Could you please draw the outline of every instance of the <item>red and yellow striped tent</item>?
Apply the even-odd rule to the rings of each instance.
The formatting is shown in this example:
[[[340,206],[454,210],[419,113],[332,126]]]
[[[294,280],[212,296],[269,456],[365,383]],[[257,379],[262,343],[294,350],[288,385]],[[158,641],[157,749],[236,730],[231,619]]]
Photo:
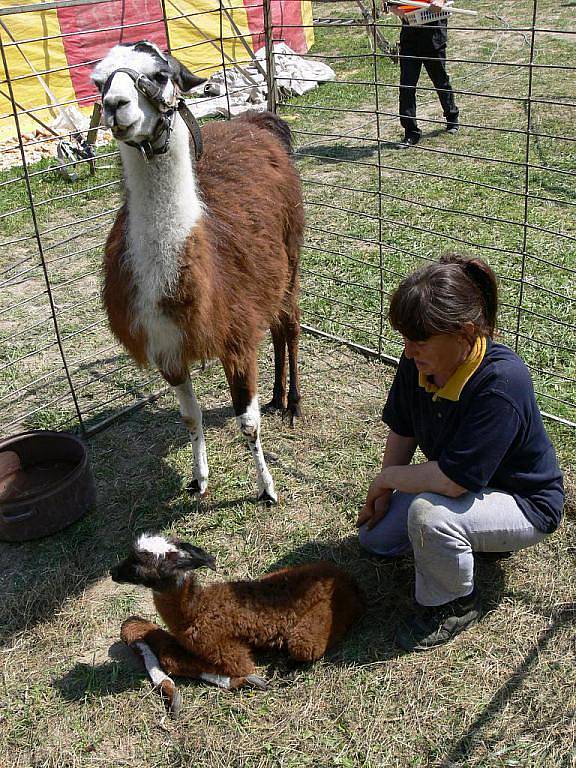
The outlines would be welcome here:
[[[52,101],[62,104],[75,104],[87,110],[97,96],[89,77],[92,67],[114,44],[147,39],[172,52],[193,71],[204,77],[222,67],[223,59],[229,67],[233,61],[246,63],[250,58],[244,42],[254,51],[264,44],[263,0],[140,0],[114,0],[56,7],[58,2],[47,3],[50,8],[38,10],[39,2],[35,0],[17,3],[21,7],[31,5],[29,12],[9,13],[16,3],[0,0],[0,37],[19,111],[32,109],[40,120],[50,124],[57,114]],[[283,40],[297,53],[305,53],[313,43],[311,0],[271,0],[271,6],[274,40]],[[0,138],[16,134],[3,63],[0,61]],[[21,118],[23,132],[35,126],[31,118]]]

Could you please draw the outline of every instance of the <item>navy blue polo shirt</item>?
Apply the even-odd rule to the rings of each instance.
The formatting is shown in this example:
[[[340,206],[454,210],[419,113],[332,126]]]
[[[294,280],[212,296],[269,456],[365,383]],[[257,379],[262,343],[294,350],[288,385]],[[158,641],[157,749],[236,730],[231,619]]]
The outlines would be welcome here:
[[[413,361],[402,356],[382,414],[383,421],[398,435],[415,438],[422,452],[429,461],[437,461],[440,468],[449,479],[473,493],[478,493],[488,487],[511,494],[528,520],[541,532],[550,533],[558,527],[561,519],[564,497],[562,476],[553,446],[545,430],[536,401],[531,377],[524,363],[511,349],[488,339],[486,353],[480,365],[465,384],[457,402],[436,397],[419,385],[418,371]]]

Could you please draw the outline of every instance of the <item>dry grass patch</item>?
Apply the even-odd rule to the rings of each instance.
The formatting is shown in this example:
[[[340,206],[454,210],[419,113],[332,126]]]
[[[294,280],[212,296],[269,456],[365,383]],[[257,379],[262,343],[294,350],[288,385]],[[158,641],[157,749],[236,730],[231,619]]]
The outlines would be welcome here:
[[[252,466],[233,419],[223,374],[217,366],[197,378],[198,393],[207,410],[207,436],[211,475],[211,495],[199,504],[190,500],[184,490],[192,453],[171,396],[92,439],[90,447],[99,490],[98,511],[56,537],[23,545],[0,544],[3,633],[2,667],[4,708],[0,728],[0,764],[15,768],[99,766],[149,768],[164,766],[240,767],[311,766],[568,766],[573,758],[575,673],[573,572],[576,537],[573,517],[546,543],[500,564],[480,566],[478,578],[488,612],[480,623],[450,645],[425,655],[400,654],[392,643],[394,627],[411,606],[413,579],[411,560],[385,565],[359,551],[353,521],[369,480],[378,464],[385,434],[378,414],[394,371],[345,350],[307,338],[303,342],[302,374],[307,416],[294,431],[275,417],[265,418],[263,441],[282,501],[275,509],[257,507]],[[180,682],[185,704],[181,720],[171,721],[140,670],[117,642],[120,622],[134,611],[155,618],[148,592],[112,584],[106,574],[138,530],[158,530],[187,537],[216,554],[220,571],[201,578],[249,578],[286,564],[327,557],[339,562],[362,582],[368,599],[368,614],[338,649],[312,667],[291,668],[283,658],[270,655],[259,658],[259,671],[272,680],[270,691],[228,694],[190,681]],[[265,360],[262,375],[262,398],[270,391],[272,372]]]

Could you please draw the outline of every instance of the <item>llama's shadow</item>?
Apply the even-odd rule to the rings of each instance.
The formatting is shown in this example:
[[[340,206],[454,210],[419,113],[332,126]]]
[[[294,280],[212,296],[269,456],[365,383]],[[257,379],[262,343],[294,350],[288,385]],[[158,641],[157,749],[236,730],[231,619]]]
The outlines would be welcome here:
[[[341,540],[313,540],[287,553],[269,567],[268,572],[291,566],[324,559],[334,562],[354,577],[363,591],[366,603],[366,613],[340,643],[328,652],[319,664],[340,667],[358,667],[392,661],[405,653],[396,646],[393,639],[398,623],[413,609],[414,563],[410,555],[391,562],[368,555],[359,547],[357,537],[351,536]],[[78,663],[63,676],[53,682],[63,698],[76,701],[88,698],[115,694],[137,688],[147,674],[137,656],[119,641],[108,650],[109,660],[97,663]],[[315,663],[295,663],[282,652],[262,651],[255,654],[256,661],[272,688],[288,687],[306,680],[313,672]],[[504,573],[500,563],[480,563],[476,564],[476,580],[483,597],[484,610],[488,611],[497,606],[504,591]],[[200,681],[188,678],[176,678],[179,685],[206,685]]]
[[[211,485],[215,492],[200,500],[186,492],[192,469],[190,438],[180,417],[176,403],[157,403],[154,408],[144,408],[121,417],[112,427],[95,436],[87,445],[97,488],[97,504],[90,513],[65,530],[46,538],[18,543],[0,542],[0,586],[3,596],[0,612],[0,641],[5,642],[24,629],[51,618],[66,600],[89,589],[107,575],[111,566],[128,551],[136,531],[161,529],[187,517],[206,518],[207,530],[219,527],[219,518],[211,513],[252,503],[257,512],[257,495],[255,483],[253,492],[231,499],[220,500],[217,477]],[[205,428],[216,433],[235,417],[230,404],[208,408],[203,411]],[[250,452],[239,438],[238,443],[238,465],[251,464]],[[172,457],[182,451],[189,451],[185,469],[174,464]],[[111,409],[108,413],[99,413],[98,420],[119,416]],[[89,429],[93,424],[88,420],[84,425]]]
[[[62,698],[68,701],[85,701],[89,699],[118,694],[136,688],[140,677],[139,672],[143,669],[135,654],[123,642],[115,642],[108,651],[109,660],[96,663],[78,662],[64,675],[52,681],[52,685],[59,693]]]

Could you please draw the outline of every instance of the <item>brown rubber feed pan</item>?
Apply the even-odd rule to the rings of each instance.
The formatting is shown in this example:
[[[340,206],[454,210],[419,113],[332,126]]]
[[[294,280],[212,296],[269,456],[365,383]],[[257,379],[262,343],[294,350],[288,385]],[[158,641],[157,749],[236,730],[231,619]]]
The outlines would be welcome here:
[[[0,540],[18,542],[48,536],[61,530],[77,520],[89,511],[95,503],[96,497],[94,482],[85,445],[80,439],[70,433],[49,431],[31,431],[0,441]]]

